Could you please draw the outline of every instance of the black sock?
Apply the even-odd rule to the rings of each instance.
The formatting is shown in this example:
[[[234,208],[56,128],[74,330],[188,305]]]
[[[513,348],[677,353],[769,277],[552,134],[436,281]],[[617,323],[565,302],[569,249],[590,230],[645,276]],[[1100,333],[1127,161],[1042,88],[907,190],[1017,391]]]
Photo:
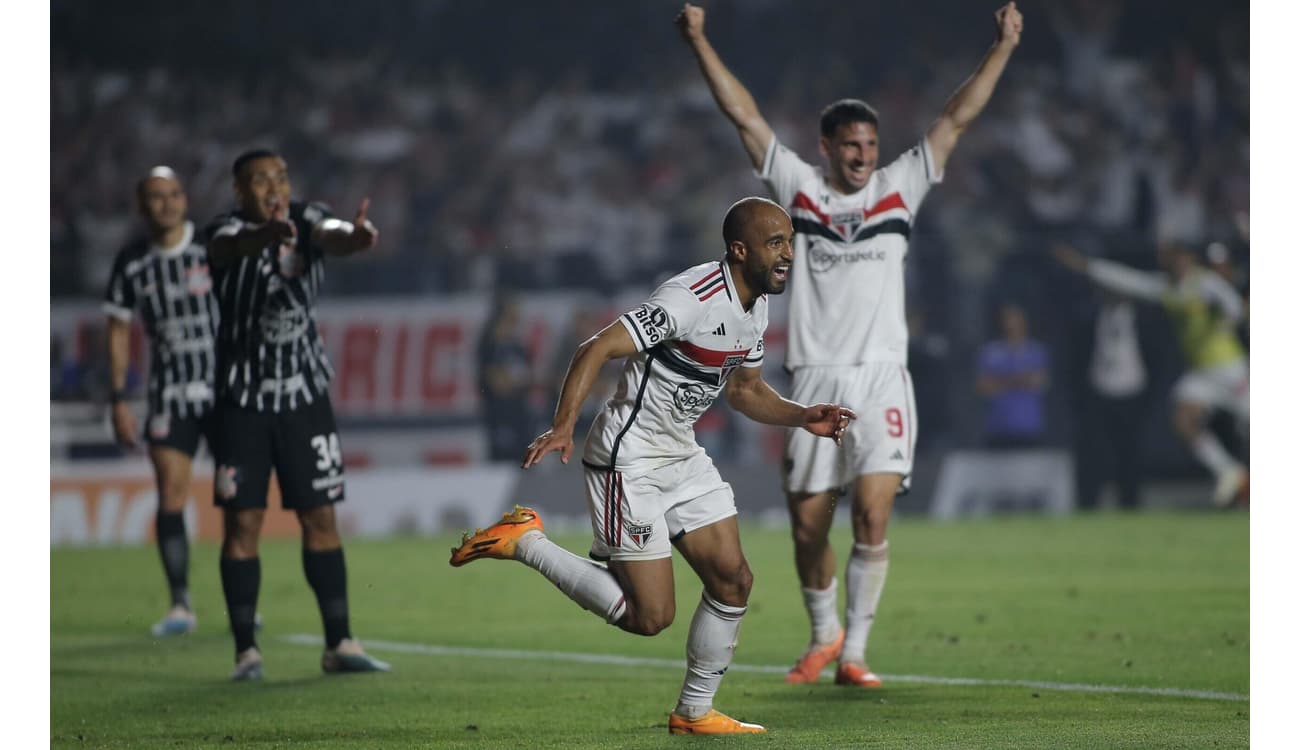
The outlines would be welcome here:
[[[303,547],[302,558],[305,575],[316,596],[324,627],[326,645],[328,649],[336,648],[340,641],[350,637],[348,606],[346,583],[346,567],[342,548],[316,551]]]
[[[254,635],[254,623],[261,576],[260,558],[236,559],[222,557],[220,561],[222,584],[232,633],[235,639],[236,656],[245,650],[256,646]]]
[[[169,513],[159,509],[155,518],[155,531],[158,549],[170,590],[172,606],[184,606],[190,608],[187,583],[189,551],[183,516],[181,513]]]

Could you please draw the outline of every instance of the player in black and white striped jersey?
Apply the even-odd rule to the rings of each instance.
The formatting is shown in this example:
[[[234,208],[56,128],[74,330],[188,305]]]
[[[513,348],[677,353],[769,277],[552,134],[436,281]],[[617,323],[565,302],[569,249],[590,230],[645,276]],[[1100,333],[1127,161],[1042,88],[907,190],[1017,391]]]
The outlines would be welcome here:
[[[292,201],[287,162],[272,150],[253,150],[238,157],[232,166],[238,209],[215,218],[205,231],[222,318],[217,341],[218,367],[214,452],[216,461],[214,495],[225,516],[221,564],[223,588],[235,643],[235,680],[261,679],[262,659],[254,638],[255,611],[261,576],[258,547],[271,471],[275,471],[284,509],[294,509],[303,531],[303,567],[316,596],[324,626],[326,647],[321,664],[325,672],[388,671],[389,665],[369,657],[350,634],[345,563],[333,505],[344,497],[342,452],[327,389],[332,372],[316,329],[313,307],[322,282],[325,256],[343,256],[375,247],[379,233],[367,217],[368,199],[362,201],[353,223],[337,219],[321,204]]]
[[[156,538],[171,594],[171,609],[151,630],[156,637],[190,632],[197,624],[188,596],[188,543],[182,514],[189,490],[193,462],[200,436],[209,437],[214,396],[215,362],[214,344],[219,312],[212,292],[206,250],[196,237],[194,225],[186,219],[187,199],[181,182],[169,166],[154,167],[137,185],[138,203],[148,234],[119,250],[114,262],[103,307],[107,313],[113,425],[118,442],[133,449],[137,444],[138,424],[125,399],[131,321],[137,308],[150,343],[146,438],[158,488],[159,504],[155,521]]]

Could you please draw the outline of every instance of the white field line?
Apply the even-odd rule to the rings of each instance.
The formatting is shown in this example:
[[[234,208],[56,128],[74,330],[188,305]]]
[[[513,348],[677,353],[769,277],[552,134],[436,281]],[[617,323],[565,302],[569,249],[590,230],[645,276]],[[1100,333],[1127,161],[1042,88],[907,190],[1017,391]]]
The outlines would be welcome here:
[[[465,647],[365,639],[364,644],[376,650],[439,656],[466,656],[491,659],[520,659],[609,665],[670,668],[684,670],[684,660],[575,652]],[[916,675],[896,675],[880,674],[882,679],[893,682],[959,686],[985,686],[1014,687],[1073,692],[1134,694],[1231,701],[1249,701],[1249,694],[1188,689],[1086,684],[1025,680],[986,679]],[[784,674],[789,666],[768,665],[731,664],[729,671],[780,674]],[[300,645],[321,646],[323,640],[318,636],[303,634],[284,635],[280,640]],[[828,670],[823,675],[834,675]]]

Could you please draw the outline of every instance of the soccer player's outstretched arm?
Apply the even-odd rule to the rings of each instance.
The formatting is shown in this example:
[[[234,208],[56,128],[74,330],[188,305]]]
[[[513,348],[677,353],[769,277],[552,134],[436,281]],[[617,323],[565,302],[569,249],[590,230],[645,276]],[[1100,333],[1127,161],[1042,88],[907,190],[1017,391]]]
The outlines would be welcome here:
[[[212,232],[207,244],[209,260],[214,267],[225,267],[242,258],[254,256],[258,254],[271,243],[296,237],[297,231],[295,225],[288,219],[286,206],[262,224],[246,224],[241,226],[238,222],[233,222],[218,227]]]
[[[761,169],[774,133],[759,111],[752,95],[744,86],[727,68],[709,42],[704,31],[705,12],[702,8],[687,3],[676,17],[676,23],[684,39],[694,52],[703,75],[719,107],[737,129],[744,147],[755,169]]]
[[[596,335],[578,346],[565,377],[551,427],[535,439],[528,447],[521,467],[527,469],[536,464],[549,452],[559,451],[561,463],[567,464],[574,448],[573,435],[581,407],[591,390],[603,365],[610,360],[627,357],[636,353],[638,349],[626,327],[616,320]]]
[[[330,217],[320,222],[313,231],[313,239],[324,251],[328,256],[344,256],[375,247],[378,239],[378,230],[368,218],[369,198],[363,198],[353,221],[349,222]]]
[[[848,423],[857,416],[849,409],[833,404],[818,404],[806,406],[784,398],[762,379],[759,368],[742,367],[736,369],[728,379],[725,394],[729,404],[750,419],[765,424],[790,427],[802,427],[815,435],[832,438],[839,443]]]
[[[926,136],[938,172],[942,171],[961,134],[986,106],[1014,49],[1018,45],[1024,21],[1014,1],[994,12],[997,29],[995,42],[981,61],[975,72],[957,89],[948,101],[943,112],[930,127]]]
[[[1087,276],[1099,286],[1120,295],[1154,302],[1158,302],[1170,289],[1169,281],[1163,274],[1139,271],[1118,263],[1099,259],[1089,259],[1076,249],[1064,244],[1058,244],[1052,248],[1053,254],[1059,263],[1068,269]]]

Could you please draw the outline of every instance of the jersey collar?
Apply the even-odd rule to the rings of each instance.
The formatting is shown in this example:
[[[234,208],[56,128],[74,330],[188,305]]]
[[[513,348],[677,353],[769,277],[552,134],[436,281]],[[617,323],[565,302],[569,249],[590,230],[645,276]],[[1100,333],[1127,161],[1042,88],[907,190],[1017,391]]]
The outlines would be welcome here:
[[[182,238],[176,245],[169,247],[160,246],[155,243],[151,243],[151,250],[159,255],[166,256],[172,256],[181,252],[192,244],[194,233],[194,226],[192,222],[187,220],[184,224],[184,232]]]

